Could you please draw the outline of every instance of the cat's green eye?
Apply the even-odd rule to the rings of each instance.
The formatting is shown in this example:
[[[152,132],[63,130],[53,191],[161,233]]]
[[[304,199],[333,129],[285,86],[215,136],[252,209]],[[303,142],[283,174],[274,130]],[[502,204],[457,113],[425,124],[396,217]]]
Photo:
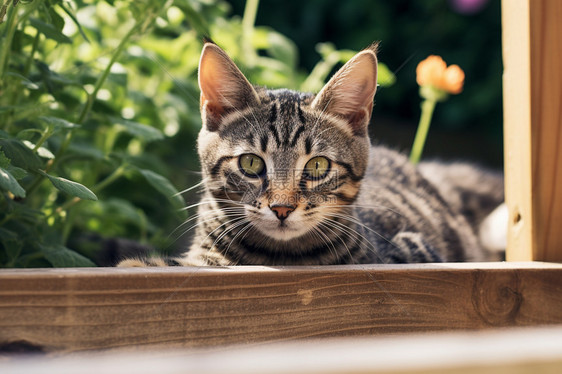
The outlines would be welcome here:
[[[327,175],[330,170],[331,165],[330,160],[324,157],[315,157],[309,160],[305,166],[304,175],[309,179],[319,179],[323,178]]]
[[[252,154],[244,154],[239,157],[239,166],[241,171],[247,176],[256,178],[261,176],[265,170],[265,163],[262,158],[256,155]]]

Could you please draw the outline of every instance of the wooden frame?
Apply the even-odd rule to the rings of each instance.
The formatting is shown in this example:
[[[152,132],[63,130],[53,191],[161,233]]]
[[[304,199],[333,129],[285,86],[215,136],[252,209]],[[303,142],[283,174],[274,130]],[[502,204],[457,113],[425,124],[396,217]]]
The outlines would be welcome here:
[[[66,351],[115,348],[126,346],[153,346],[204,347],[237,343],[251,343],[326,336],[370,335],[388,333],[537,325],[562,322],[562,298],[558,294],[562,288],[562,265],[534,263],[522,264],[493,263],[489,264],[463,264],[315,267],[273,268],[251,267],[229,268],[103,269],[7,270],[0,274],[0,339],[6,342],[23,341],[43,351],[62,350]]]
[[[393,333],[542,325],[562,322],[562,264],[520,263],[393,265],[268,268],[258,267],[212,268],[179,268],[8,270],[0,273],[0,342],[18,342],[29,348],[44,351],[77,351],[126,347],[205,347],[323,337],[388,334]]]
[[[562,107],[562,24],[562,2],[555,0],[503,0],[502,6],[504,73],[504,119],[506,198],[510,213],[510,220],[507,259],[513,261],[562,261],[562,231],[558,228],[562,220]]]
[[[204,347],[236,343],[253,343],[330,336],[369,335],[402,332],[471,329],[512,326],[525,326],[562,323],[562,264],[514,263],[322,267],[318,268],[220,268],[4,270],[0,272],[0,345],[18,344],[24,348],[48,351],[66,351],[151,346]],[[504,0],[502,4],[502,19],[504,26],[504,78],[506,199],[510,212],[508,260],[562,261],[562,231],[556,228],[562,220],[562,194],[557,190],[562,184],[562,151],[558,146],[562,141],[562,45],[561,31],[562,3],[557,0]]]

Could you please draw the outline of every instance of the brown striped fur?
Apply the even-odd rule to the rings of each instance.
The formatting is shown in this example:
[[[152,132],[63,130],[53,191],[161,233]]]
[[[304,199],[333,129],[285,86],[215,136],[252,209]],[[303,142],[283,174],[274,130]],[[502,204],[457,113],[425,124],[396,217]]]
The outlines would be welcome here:
[[[198,148],[204,181],[204,190],[198,208],[194,239],[189,251],[175,259],[128,260],[122,266],[171,265],[227,265],[248,264],[271,265],[304,265],[454,261],[476,261],[496,258],[483,249],[475,234],[479,222],[503,200],[502,176],[480,170],[468,164],[423,163],[415,168],[404,155],[382,146],[372,147],[367,132],[376,89],[377,63],[375,45],[361,52],[340,69],[317,95],[286,90],[271,90],[252,86],[228,56],[214,43],[206,43],[201,57],[199,75],[203,126],[198,139]],[[264,161],[265,170],[261,176],[247,175],[241,170],[240,156],[251,153]],[[306,162],[319,156],[329,159],[330,168],[326,175],[314,180],[305,169]]]

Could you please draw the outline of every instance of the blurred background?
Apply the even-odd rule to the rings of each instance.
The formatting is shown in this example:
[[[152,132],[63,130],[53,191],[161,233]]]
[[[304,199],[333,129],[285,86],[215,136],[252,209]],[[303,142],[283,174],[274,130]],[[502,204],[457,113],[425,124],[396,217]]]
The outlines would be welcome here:
[[[208,36],[225,49],[254,84],[317,92],[332,72],[355,53],[375,41],[380,41],[380,81],[370,132],[373,140],[409,153],[419,119],[420,99],[415,78],[416,65],[430,54],[441,55],[448,64],[457,64],[466,72],[465,91],[437,105],[423,157],[470,160],[499,169],[502,165],[501,35],[500,0],[428,0],[424,1],[326,0],[143,0],[70,1],[52,0],[8,5],[0,27],[0,149],[9,161],[0,160],[1,168],[14,174],[21,191],[13,183],[0,186],[0,265],[8,267],[92,265],[107,238],[125,238],[169,253],[181,248],[193,225],[193,209],[183,211],[181,207],[197,202],[196,188],[177,195],[200,182],[195,140],[200,127],[197,66],[204,36]],[[66,180],[87,187],[97,195],[98,201],[85,201],[83,191],[70,188]]]
[[[295,42],[299,52],[299,65],[308,70],[313,68],[319,57],[315,47],[319,42],[331,42],[338,48],[360,50],[374,41],[381,41],[379,57],[396,75],[396,83],[377,92],[371,131],[374,139],[407,151],[411,146],[420,112],[420,101],[415,76],[416,65],[430,54],[441,55],[448,64],[457,64],[466,72],[465,91],[437,107],[424,154],[428,157],[458,158],[472,160],[495,167],[501,167],[503,160],[501,81],[502,74],[500,0],[438,0],[416,1],[403,0],[387,1],[359,0],[348,1],[328,0],[270,0],[261,2],[256,24],[272,27]],[[243,15],[245,0],[231,0],[233,14]]]

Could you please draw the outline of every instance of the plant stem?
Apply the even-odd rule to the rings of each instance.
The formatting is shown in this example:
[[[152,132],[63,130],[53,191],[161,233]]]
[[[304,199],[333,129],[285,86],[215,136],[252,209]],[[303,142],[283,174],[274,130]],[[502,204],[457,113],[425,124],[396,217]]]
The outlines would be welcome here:
[[[254,30],[255,21],[259,4],[259,0],[247,0],[242,21],[242,47],[244,55],[248,58],[248,62],[251,67],[254,63],[257,56],[252,46],[252,38]]]
[[[41,33],[37,31],[33,42],[32,49],[23,70],[22,75],[27,78],[33,62],[34,56],[39,44]],[[18,89],[13,96],[10,105],[15,106],[19,103],[21,95],[25,90]],[[9,114],[9,115],[6,121],[5,127],[5,131],[8,132],[10,127],[13,122],[13,112]]]
[[[8,17],[6,22],[6,26],[4,34],[2,37],[2,41],[0,49],[0,85],[2,83],[6,67],[10,49],[17,24],[17,9],[12,6],[8,12]]]
[[[43,133],[41,137],[35,145],[33,152],[37,152],[37,151],[43,144],[52,134],[53,132],[51,128],[52,127],[48,127]]]
[[[433,114],[437,101],[428,99],[427,99],[422,102],[421,108],[422,108],[420,120],[415,137],[410,156],[410,162],[415,165],[419,162],[422,154]]]
[[[32,64],[34,59],[34,55],[37,50],[40,40],[40,35],[41,35],[39,31],[37,31],[33,42],[32,49],[29,56],[25,66],[24,69],[23,74],[26,78],[29,73]]]
[[[94,186],[92,188],[92,192],[97,193],[104,189],[121,177],[125,172],[128,166],[127,164],[123,164],[120,166],[111,174],[103,180]]]
[[[64,223],[62,233],[63,243],[66,243],[70,234],[72,230],[73,224],[73,220],[72,215],[74,211],[70,209],[81,201],[79,197],[75,197],[68,201],[63,205],[55,210],[51,215],[52,216],[61,214],[63,211],[67,211],[69,215]],[[128,165],[124,164],[119,167],[111,174],[102,181],[97,184],[91,188],[92,192],[97,193],[105,188],[122,176],[126,170],[127,166]]]
[[[134,35],[141,25],[141,22],[137,22],[129,31],[121,41],[117,48],[115,50],[112,56],[110,61],[102,74],[98,79],[91,94],[89,94],[86,104],[83,109],[78,119],[77,123],[82,124],[91,110],[95,99],[98,92],[101,88],[108,76],[114,63],[115,63],[120,55],[124,49],[130,38]]]
[[[2,43],[0,43],[0,87],[3,81],[5,70],[8,64],[9,52],[11,48],[13,38],[17,27],[17,23],[21,21],[26,20],[29,16],[38,6],[43,1],[35,0],[27,7],[25,11],[18,20],[17,14],[18,10],[14,4],[8,11],[8,17],[4,34],[2,37]]]
[[[125,163],[115,170],[107,177],[91,188],[91,192],[97,193],[104,189],[114,182],[123,175],[126,170],[127,166]],[[56,209],[51,215],[52,216],[57,215],[64,211],[65,211],[77,204],[82,199],[75,197],[68,201],[63,205]]]
[[[129,40],[137,31],[143,22],[137,21],[133,27],[128,32],[115,50],[108,64],[101,75],[96,82],[94,89],[88,96],[87,101],[77,121],[77,124],[82,124],[91,110],[96,96],[109,75],[111,68],[121,54]],[[72,137],[72,131],[68,131],[61,145],[54,158],[47,163],[45,171],[47,173],[54,168],[70,144]],[[34,190],[38,187],[45,177],[42,175],[38,175],[26,192],[28,196]],[[74,200],[72,200],[67,203],[71,203]],[[75,201],[71,206],[75,204]]]

